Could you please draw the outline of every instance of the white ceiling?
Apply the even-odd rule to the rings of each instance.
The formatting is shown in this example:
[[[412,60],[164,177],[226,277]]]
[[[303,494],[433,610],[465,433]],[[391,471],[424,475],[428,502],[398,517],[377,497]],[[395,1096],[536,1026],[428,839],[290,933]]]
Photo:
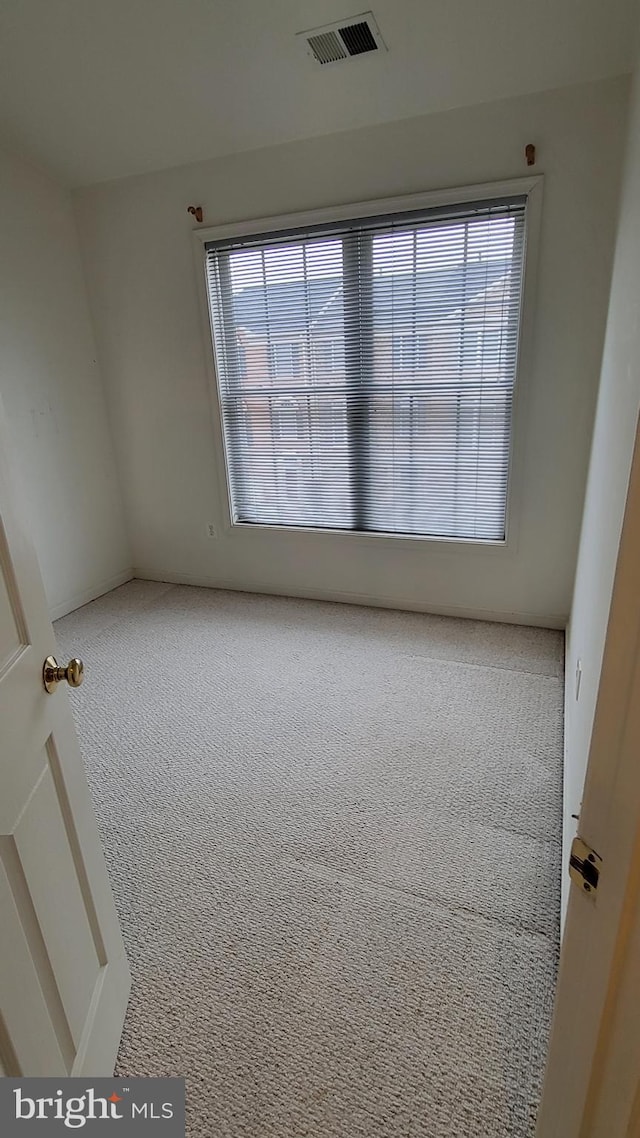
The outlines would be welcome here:
[[[0,0],[0,128],[13,142],[72,185],[87,184],[277,143],[622,73],[632,69],[637,0],[374,0],[370,4],[389,50],[321,69],[305,56],[294,33],[365,10],[368,0]]]

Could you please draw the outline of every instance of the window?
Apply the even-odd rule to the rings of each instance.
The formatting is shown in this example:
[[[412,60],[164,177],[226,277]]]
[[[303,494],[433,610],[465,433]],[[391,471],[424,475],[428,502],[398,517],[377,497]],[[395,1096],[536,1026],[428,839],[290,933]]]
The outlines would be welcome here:
[[[342,339],[315,339],[312,344],[312,354],[314,378],[320,380],[336,373],[344,372],[344,360]]]
[[[392,341],[392,366],[394,371],[412,371],[415,367],[415,354],[416,344],[415,337],[410,333],[394,335]]]
[[[422,369],[427,366],[428,354],[428,339],[426,334],[416,331],[393,334],[392,343],[392,366],[394,371],[413,371]]]
[[[240,429],[240,443],[246,447],[251,447],[253,441],[252,432],[252,424],[250,404],[244,399],[241,404],[242,412],[239,423]]]
[[[302,351],[300,343],[284,341],[270,343],[270,354],[272,374],[277,379],[297,377],[302,371]]]
[[[275,438],[279,441],[294,441],[298,439],[300,432],[299,402],[292,398],[278,398],[272,402],[273,429]]]
[[[233,521],[239,523],[440,536],[485,541],[504,541],[513,393],[516,370],[522,283],[526,198],[522,196],[207,243],[207,273]],[[248,345],[246,363],[238,358],[237,343]],[[251,448],[240,445],[250,432]],[[250,428],[243,422],[251,406]]]
[[[319,403],[318,413],[321,418],[321,427],[325,444],[329,446],[345,444],[346,438],[346,421],[345,406],[342,400],[329,400],[324,399]]]

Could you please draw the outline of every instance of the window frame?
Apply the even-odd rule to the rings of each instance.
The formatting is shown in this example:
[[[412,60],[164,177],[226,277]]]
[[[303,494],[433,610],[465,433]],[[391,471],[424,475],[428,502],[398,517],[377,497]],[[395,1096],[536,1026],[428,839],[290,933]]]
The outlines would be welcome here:
[[[192,236],[210,393],[217,479],[217,501],[211,503],[217,526],[229,536],[258,533],[284,536],[312,535],[322,539],[340,538],[369,546],[421,548],[425,543],[445,554],[458,549],[513,557],[519,546],[519,524],[522,507],[526,412],[531,367],[534,312],[533,305],[541,220],[543,176],[527,177],[354,203],[327,208],[192,229]],[[210,242],[268,234],[286,230],[447,206],[486,201],[516,195],[527,197],[518,349],[513,397],[505,518],[505,538],[496,540],[429,535],[335,529],[326,527],[277,525],[234,520],[228,474],[228,459],[214,349],[214,331],[208,296],[206,244]]]

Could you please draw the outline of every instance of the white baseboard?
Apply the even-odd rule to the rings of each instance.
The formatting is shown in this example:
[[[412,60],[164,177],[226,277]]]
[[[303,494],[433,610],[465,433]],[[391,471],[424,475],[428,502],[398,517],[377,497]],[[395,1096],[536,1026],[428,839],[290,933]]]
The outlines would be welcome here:
[[[564,630],[568,619],[565,614],[542,615],[524,612],[483,610],[453,606],[444,606],[393,596],[388,596],[338,590],[292,587],[279,588],[271,585],[255,583],[247,584],[177,571],[148,569],[142,566],[133,568],[133,576],[139,579],[232,591],[334,602],[479,620]]]
[[[69,598],[54,605],[50,610],[50,618],[52,622],[66,615],[132,579],[136,575],[132,569],[127,569],[88,588],[80,593],[76,594]]]

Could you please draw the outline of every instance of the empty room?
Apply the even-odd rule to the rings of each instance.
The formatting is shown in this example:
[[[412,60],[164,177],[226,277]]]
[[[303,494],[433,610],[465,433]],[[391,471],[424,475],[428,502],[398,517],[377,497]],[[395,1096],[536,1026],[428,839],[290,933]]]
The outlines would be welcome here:
[[[637,1],[381,0],[362,13],[339,0],[0,0],[0,1075],[1,1134],[94,1129],[108,1119],[174,1138],[634,1138],[640,1135],[640,460],[635,458],[640,396],[640,108]]]

